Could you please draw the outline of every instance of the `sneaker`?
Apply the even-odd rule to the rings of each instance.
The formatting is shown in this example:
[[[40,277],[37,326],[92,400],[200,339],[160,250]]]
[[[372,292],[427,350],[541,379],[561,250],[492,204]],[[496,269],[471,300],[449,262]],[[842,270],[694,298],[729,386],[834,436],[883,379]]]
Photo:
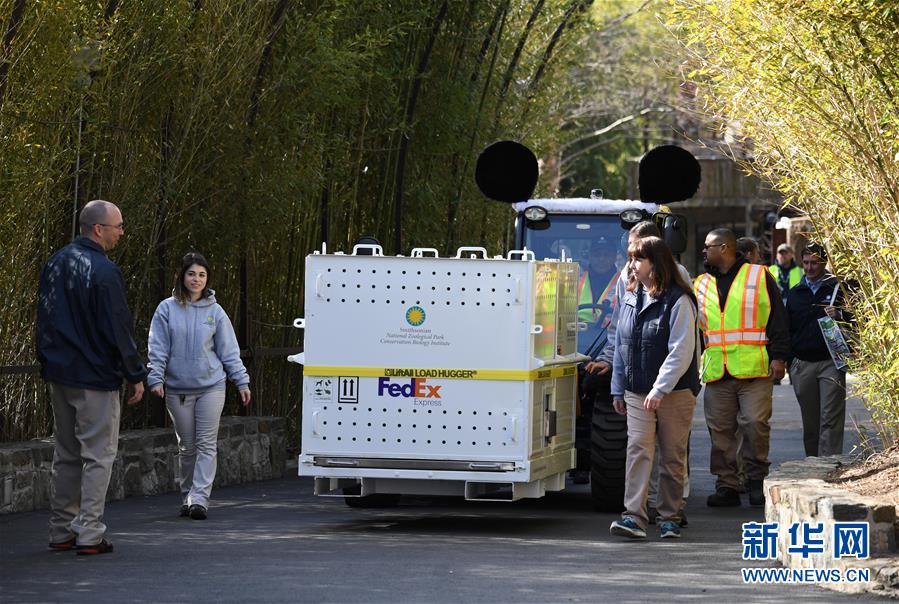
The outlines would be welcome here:
[[[670,521],[661,521],[659,525],[660,531],[660,536],[662,539],[673,538],[681,538],[681,533],[680,528],[676,522],[668,520]]]
[[[646,534],[645,530],[639,527],[635,521],[631,517],[626,517],[619,520],[613,521],[610,526],[610,533],[616,535],[634,538],[645,538]]]
[[[91,545],[79,545],[75,547],[77,555],[96,555],[109,553],[113,553],[113,544],[104,539],[99,543]]]
[[[198,520],[205,520],[207,517],[207,508],[198,504],[194,504],[189,506],[189,515],[191,519]]]
[[[67,541],[59,542],[50,542],[48,545],[49,549],[56,551],[69,551],[76,548],[76,539],[77,538],[73,537]]]
[[[747,484],[749,496],[749,502],[751,506],[765,506],[765,498],[762,480],[748,480]]]
[[[189,507],[187,504],[183,504],[180,508],[179,516],[182,517],[187,517],[190,515],[189,512]]]
[[[737,507],[741,505],[740,497],[736,490],[726,487],[719,487],[714,494],[710,495],[707,500],[707,506],[712,507]]]

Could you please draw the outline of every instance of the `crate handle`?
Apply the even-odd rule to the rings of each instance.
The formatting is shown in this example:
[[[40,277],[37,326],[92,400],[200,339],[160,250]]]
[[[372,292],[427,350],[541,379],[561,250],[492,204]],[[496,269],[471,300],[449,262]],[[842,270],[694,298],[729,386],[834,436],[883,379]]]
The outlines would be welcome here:
[[[296,318],[293,322],[293,327],[300,329],[304,329],[305,327],[306,322],[304,318]]]
[[[463,247],[458,248],[455,258],[459,259],[463,258],[463,254],[469,254],[471,258],[475,258],[476,254],[480,253],[483,259],[487,259],[487,250],[483,247]]]
[[[507,259],[512,260],[516,257],[520,257],[524,261],[536,261],[535,253],[531,250],[525,248],[521,250],[510,250],[507,254]]]
[[[533,335],[535,335],[543,333],[544,329],[543,325],[541,324],[537,324],[533,326],[532,325],[530,332]]]
[[[416,258],[421,258],[426,257],[426,254],[434,254],[430,257],[439,258],[439,251],[435,248],[413,248],[411,253],[411,257]]]

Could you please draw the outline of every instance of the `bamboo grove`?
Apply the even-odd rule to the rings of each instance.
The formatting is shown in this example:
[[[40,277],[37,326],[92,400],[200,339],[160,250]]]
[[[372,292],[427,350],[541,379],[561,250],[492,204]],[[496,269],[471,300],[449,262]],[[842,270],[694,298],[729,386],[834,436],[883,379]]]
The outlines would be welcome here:
[[[412,246],[437,246],[444,253],[461,244],[482,245],[497,253],[508,244],[511,210],[478,194],[471,175],[478,150],[495,139],[516,138],[542,153],[550,152],[559,129],[559,111],[570,92],[565,77],[584,33],[589,0],[328,0],[168,0],[161,2],[66,0],[0,0],[2,39],[0,70],[0,366],[34,364],[33,332],[37,278],[44,259],[72,238],[76,210],[89,199],[104,198],[122,207],[127,233],[111,257],[124,269],[139,347],[145,347],[148,324],[158,302],[170,293],[174,268],[185,251],[203,251],[214,265],[210,280],[247,350],[300,347],[302,333],[289,325],[303,313],[303,258],[326,239],[330,249],[348,249],[361,234],[378,237],[388,253],[407,253]],[[0,375],[0,442],[42,436],[50,433],[50,415],[43,384],[34,374]],[[257,414],[286,416],[295,425],[300,403],[300,370],[280,356],[249,358]],[[126,409],[124,427],[152,425],[159,402]]]
[[[809,0],[785,2],[781,0],[672,0],[669,22],[691,52],[695,77],[705,94],[709,116],[729,125],[735,142],[751,144],[756,161],[750,166],[786,194],[789,202],[810,216],[816,231],[809,234],[827,245],[836,274],[859,282],[851,302],[860,324],[853,372],[860,380],[859,391],[872,413],[885,447],[899,437],[899,300],[895,283],[899,270],[899,114],[895,100],[899,86],[899,5],[877,0]]]

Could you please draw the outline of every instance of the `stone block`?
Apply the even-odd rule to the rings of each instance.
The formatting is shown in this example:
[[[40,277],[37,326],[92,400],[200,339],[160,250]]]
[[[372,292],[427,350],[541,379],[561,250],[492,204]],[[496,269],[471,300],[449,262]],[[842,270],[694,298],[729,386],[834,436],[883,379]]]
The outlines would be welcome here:
[[[877,523],[887,523],[892,524],[896,519],[896,514],[895,507],[891,505],[876,505],[873,509],[873,521]]]
[[[868,519],[869,508],[865,504],[846,501],[838,501],[834,500],[832,508],[833,512],[833,519],[837,521],[860,521]]]

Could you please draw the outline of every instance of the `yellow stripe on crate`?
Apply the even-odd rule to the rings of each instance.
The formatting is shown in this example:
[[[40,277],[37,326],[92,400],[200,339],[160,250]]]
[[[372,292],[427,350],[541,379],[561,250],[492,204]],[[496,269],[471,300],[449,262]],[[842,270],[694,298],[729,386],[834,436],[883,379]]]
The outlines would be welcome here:
[[[532,370],[507,370],[444,368],[369,367],[321,366],[304,366],[304,376],[347,376],[370,377],[413,377],[442,379],[522,381],[543,380],[576,375],[577,369],[575,364],[555,366]]]

